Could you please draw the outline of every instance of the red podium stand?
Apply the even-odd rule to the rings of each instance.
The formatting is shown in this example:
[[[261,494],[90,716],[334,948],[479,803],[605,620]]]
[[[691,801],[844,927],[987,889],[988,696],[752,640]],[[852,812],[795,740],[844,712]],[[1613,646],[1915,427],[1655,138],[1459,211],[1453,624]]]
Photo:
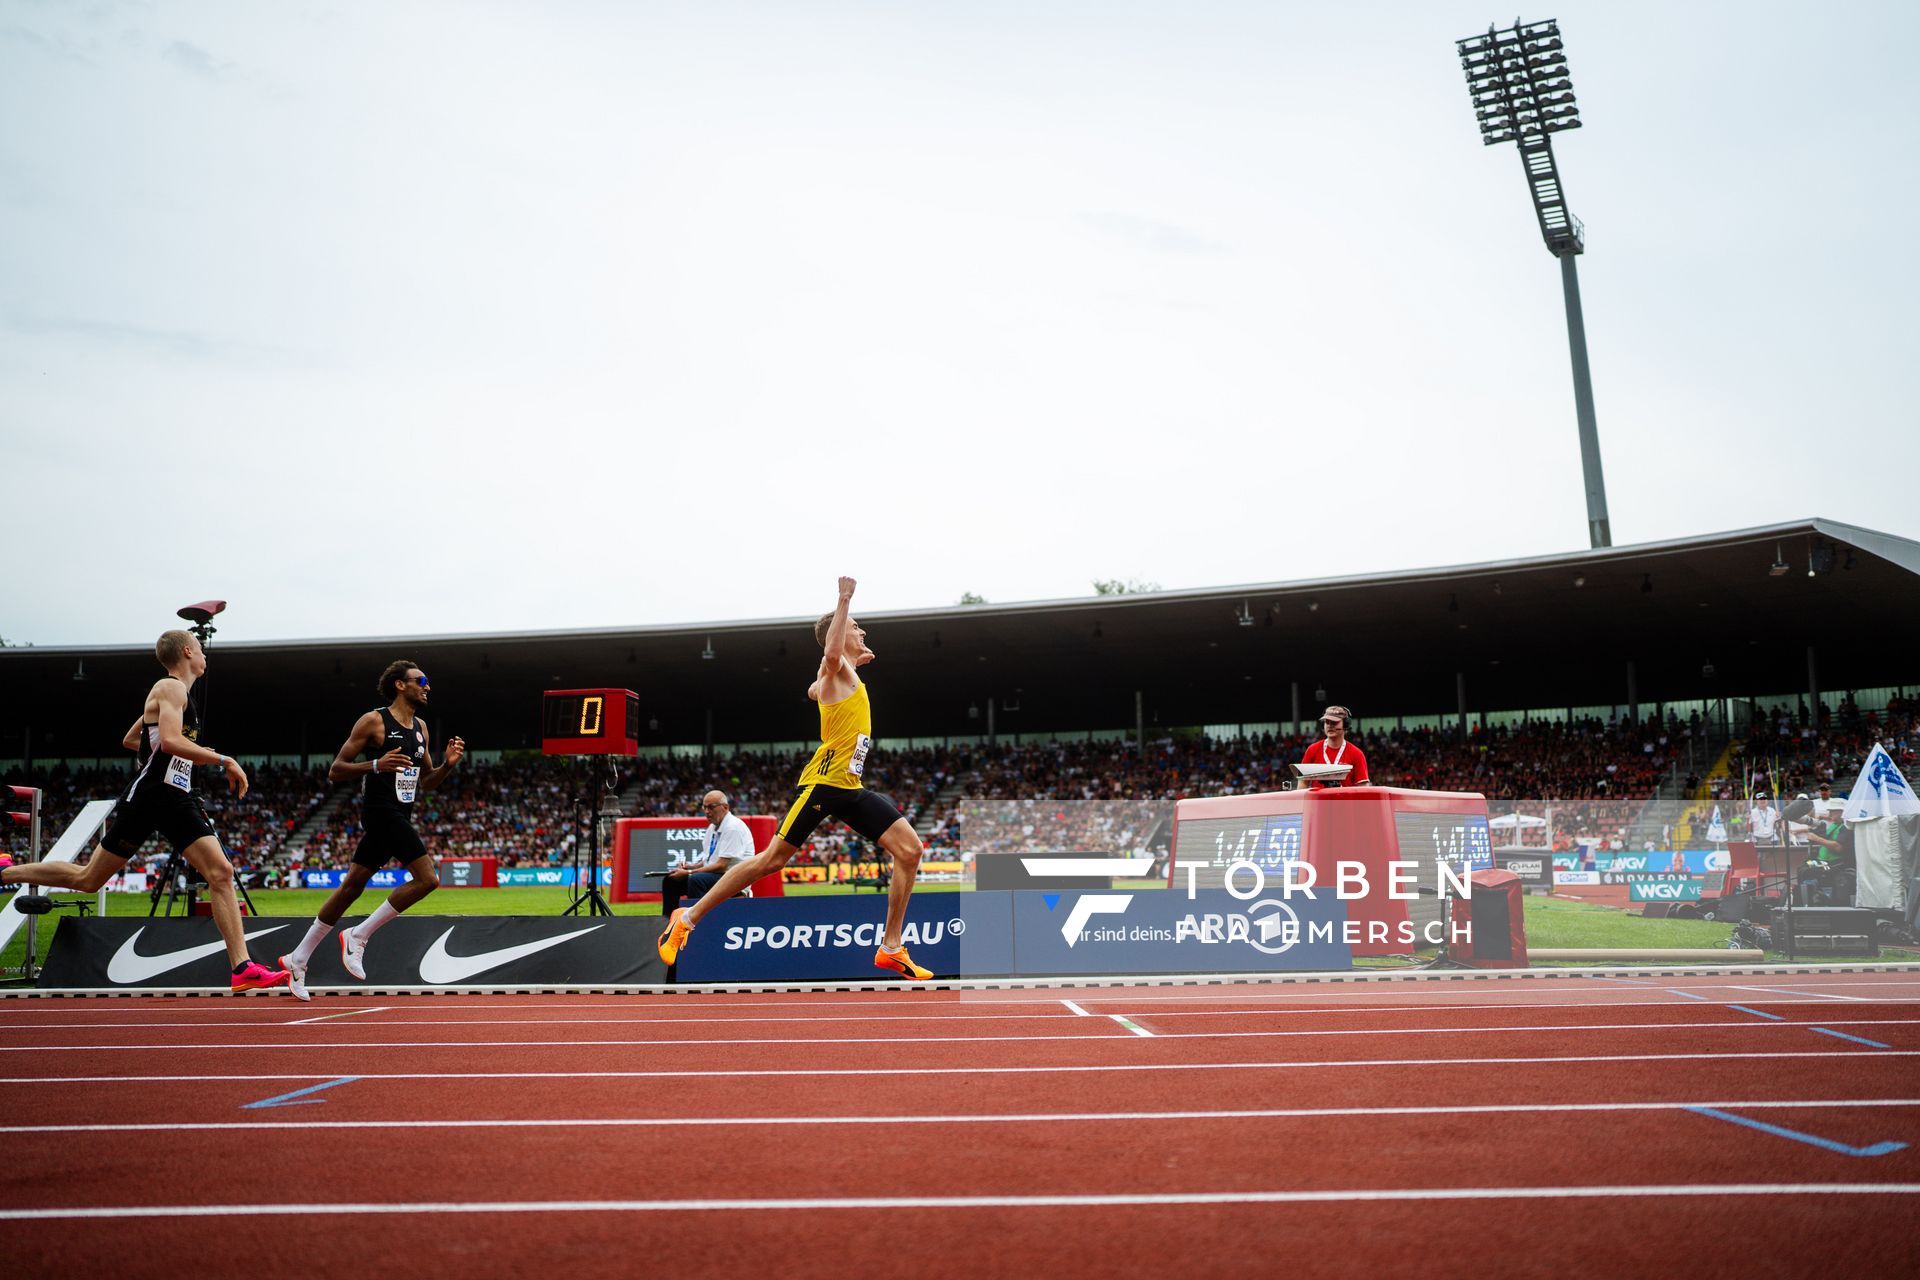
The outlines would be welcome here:
[[[1346,901],[1347,918],[1358,925],[1353,955],[1406,955],[1411,949],[1403,939],[1409,920],[1408,901],[1389,896],[1389,863],[1402,859],[1416,864],[1403,879],[1401,891],[1438,889],[1437,856],[1473,871],[1493,868],[1487,802],[1484,795],[1369,786],[1276,792],[1244,796],[1186,799],[1176,802],[1168,887],[1185,890],[1187,864],[1197,864],[1197,887],[1224,885],[1226,867],[1240,859],[1259,865],[1277,892],[1281,864],[1297,860],[1314,866],[1316,886],[1334,887],[1340,862],[1358,863],[1365,872],[1366,894]]]
[[[636,860],[646,867],[663,863],[665,859],[634,856],[643,852],[659,853],[658,849],[646,850],[645,843],[662,840],[683,857],[703,860],[710,825],[702,818],[622,818],[615,821],[611,893],[612,902],[658,902],[661,897],[658,877],[647,878],[632,873]],[[755,853],[764,851],[777,830],[778,822],[775,817],[739,815],[753,837]],[[753,897],[785,896],[782,875],[776,872],[758,879],[752,886]]]

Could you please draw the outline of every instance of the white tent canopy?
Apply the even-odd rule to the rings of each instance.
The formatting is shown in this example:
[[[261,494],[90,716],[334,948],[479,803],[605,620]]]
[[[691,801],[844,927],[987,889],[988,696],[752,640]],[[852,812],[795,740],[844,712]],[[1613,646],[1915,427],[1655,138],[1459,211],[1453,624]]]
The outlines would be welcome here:
[[[1547,826],[1547,820],[1543,817],[1521,814],[1517,812],[1490,819],[1489,827],[1498,830],[1529,829],[1543,828]]]

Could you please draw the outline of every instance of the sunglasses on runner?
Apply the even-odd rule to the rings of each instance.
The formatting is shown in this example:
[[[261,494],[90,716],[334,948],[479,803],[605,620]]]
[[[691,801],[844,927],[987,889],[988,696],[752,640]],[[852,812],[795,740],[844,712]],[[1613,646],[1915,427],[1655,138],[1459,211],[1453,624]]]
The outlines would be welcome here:
[[[429,678],[423,674],[423,675],[413,678],[413,682],[418,684],[422,689],[429,688]]]

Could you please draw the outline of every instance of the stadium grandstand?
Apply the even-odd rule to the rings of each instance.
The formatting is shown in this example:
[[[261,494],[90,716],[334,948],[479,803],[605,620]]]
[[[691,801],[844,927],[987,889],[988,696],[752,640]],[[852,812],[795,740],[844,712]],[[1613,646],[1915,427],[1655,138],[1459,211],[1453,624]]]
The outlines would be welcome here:
[[[1378,784],[1484,793],[1497,811],[1541,815],[1554,846],[1678,847],[1723,803],[1736,828],[1755,785],[1799,788],[1846,777],[1876,740],[1911,768],[1920,662],[1889,637],[1920,634],[1920,544],[1824,519],[1681,541],[1364,577],[868,616],[885,690],[874,782],[895,797],[938,857],[1100,838],[1152,850],[1175,798],[1275,791],[1312,736],[1308,720],[1328,698],[1351,705]],[[815,661],[808,618],[574,632],[215,643],[207,694],[212,735],[253,769],[253,794],[236,807],[216,788],[208,801],[242,873],[269,884],[293,867],[341,867],[359,835],[356,786],[327,782],[326,765],[385,662],[405,655],[434,673],[436,729],[468,740],[470,763],[424,805],[423,830],[445,855],[496,855],[504,866],[553,866],[569,859],[582,827],[571,764],[538,756],[534,707],[543,688],[624,684],[640,694],[642,754],[621,764],[614,807],[631,816],[692,815],[707,787],[727,788],[741,812],[774,812],[811,744],[812,707],[799,696]],[[0,770],[9,781],[46,787],[51,828],[125,779],[131,755],[114,753],[128,694],[152,676],[146,645],[0,649]],[[808,847],[802,859],[845,866],[877,855],[837,828]]]

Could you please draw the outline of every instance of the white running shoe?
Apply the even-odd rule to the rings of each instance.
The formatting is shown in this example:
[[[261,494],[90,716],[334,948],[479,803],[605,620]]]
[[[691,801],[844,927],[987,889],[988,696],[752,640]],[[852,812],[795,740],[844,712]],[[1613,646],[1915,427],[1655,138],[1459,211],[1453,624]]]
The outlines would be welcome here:
[[[341,931],[339,935],[340,940],[343,966],[352,977],[364,981],[366,977],[364,963],[365,941],[359,938],[355,929],[349,928]]]
[[[295,962],[291,956],[282,955],[278,959],[278,963],[289,975],[289,992],[299,1001],[310,1001],[310,996],[304,983],[306,965]]]

